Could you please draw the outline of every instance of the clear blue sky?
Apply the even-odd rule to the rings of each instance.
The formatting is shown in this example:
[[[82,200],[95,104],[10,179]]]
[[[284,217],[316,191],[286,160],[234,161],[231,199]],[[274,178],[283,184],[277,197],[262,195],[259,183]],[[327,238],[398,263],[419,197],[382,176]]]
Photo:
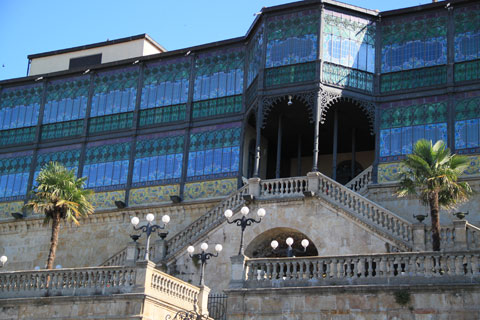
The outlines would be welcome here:
[[[227,0],[140,0],[133,1],[120,0],[0,0],[0,80],[25,76],[27,68],[27,55],[120,38],[145,33],[149,35],[168,50],[172,50],[226,39],[244,35],[254,20],[253,14],[262,8],[292,2],[279,0],[243,0],[239,1]],[[383,0],[349,0],[343,2],[370,9],[378,9],[382,11],[423,4],[432,2],[423,0],[405,0],[401,1]]]

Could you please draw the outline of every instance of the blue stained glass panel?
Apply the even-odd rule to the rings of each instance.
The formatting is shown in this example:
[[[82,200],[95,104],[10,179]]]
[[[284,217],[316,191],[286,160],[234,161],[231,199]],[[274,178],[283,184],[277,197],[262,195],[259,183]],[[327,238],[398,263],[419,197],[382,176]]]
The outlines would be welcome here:
[[[170,179],[173,178],[174,166],[175,155],[171,154],[168,154],[166,158],[166,166],[165,173],[166,171],[165,177],[166,179]]]
[[[112,185],[112,180],[114,167],[114,163],[112,162],[108,162],[106,163],[105,164],[104,179],[103,183],[105,186],[109,186]]]
[[[148,181],[152,181],[156,180],[157,168],[158,160],[158,156],[153,156],[155,157],[150,157],[149,160],[148,169],[149,167],[148,176]]]
[[[232,147],[232,152],[231,165],[230,172],[235,172],[239,170],[240,151],[240,147]]]
[[[414,144],[419,140],[425,138],[425,130],[424,125],[419,125],[421,126],[414,126],[413,129],[413,144]]]
[[[214,150],[210,149],[205,151],[205,155],[204,174],[207,175],[214,173],[213,172],[213,158]]]
[[[6,188],[6,195],[13,196],[13,188],[15,177],[14,173],[7,176],[9,177],[8,178]]]
[[[195,168],[195,174],[196,176],[200,176],[204,174],[203,172],[204,166],[204,151],[197,151],[196,161]]]
[[[148,158],[143,158],[141,162],[141,163],[140,182],[144,182],[148,181],[149,160]]]
[[[175,154],[175,164],[173,176],[175,178],[180,178],[182,173],[182,168],[183,154]]]
[[[401,128],[395,128],[391,129],[391,155],[400,155],[401,153],[402,145],[401,140],[402,136],[402,132]]]
[[[135,159],[134,162],[133,174],[132,178],[132,182],[135,183],[139,182],[140,180],[140,175],[141,165],[142,159]]]
[[[95,186],[104,186],[105,167],[105,163],[98,163],[97,166],[96,179]]]
[[[412,141],[413,137],[412,132],[412,127],[405,127],[403,128],[402,129],[402,154],[410,154],[412,151]]]
[[[196,156],[196,152],[192,151],[190,151],[188,156],[188,160],[187,175],[190,176],[195,176],[195,172]]]
[[[425,139],[430,140],[434,143],[436,142],[436,125],[434,124],[429,124],[425,125]]]
[[[222,149],[220,148],[216,149],[214,149],[214,154],[213,169],[213,173],[220,173],[222,170]]]
[[[479,145],[479,128],[478,119],[468,119],[470,120],[466,120],[467,141],[467,148],[471,148],[478,147]]]
[[[444,141],[446,144],[448,140],[447,135],[447,124],[445,123],[438,123],[437,126],[437,141],[440,140]]]
[[[466,121],[462,120],[464,121],[456,121],[455,126],[455,145],[456,149],[462,149],[466,148],[467,143],[466,142]]]
[[[120,184],[121,178],[120,179],[121,173],[121,168],[122,170],[121,162],[117,161],[114,161],[113,164],[113,172],[112,179],[111,181],[112,185],[116,185]],[[139,176],[136,178],[139,179]]]
[[[8,180],[8,175],[1,175],[0,178],[0,198],[3,197],[8,196],[8,194],[6,192],[6,188]]]
[[[382,157],[390,155],[390,149],[391,151],[390,143],[390,139],[391,133],[390,129],[380,130],[380,156],[382,156]]]
[[[158,156],[158,162],[157,160],[158,167],[157,165],[158,170],[157,171],[156,178],[157,180],[161,180],[165,179],[166,158],[166,157],[167,156],[161,155],[163,156]]]
[[[222,161],[222,172],[229,172],[231,167],[230,161],[231,153],[231,148],[223,148]]]

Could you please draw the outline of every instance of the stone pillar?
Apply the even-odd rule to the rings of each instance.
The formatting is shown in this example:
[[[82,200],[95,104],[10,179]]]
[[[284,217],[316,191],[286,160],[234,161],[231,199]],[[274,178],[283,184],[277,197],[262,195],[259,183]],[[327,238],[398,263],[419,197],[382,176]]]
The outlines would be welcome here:
[[[426,249],[425,236],[425,225],[422,223],[415,223],[412,225],[413,231],[413,250],[416,251],[425,251]]]
[[[260,183],[261,179],[258,177],[255,177],[248,179],[248,185],[249,191],[248,189],[249,194],[254,196],[256,198],[260,196]]]
[[[248,259],[249,258],[244,255],[236,255],[238,256],[233,256],[229,259],[231,259],[231,279],[229,284],[229,288],[233,289],[234,288],[242,288],[244,287],[244,283],[246,279],[247,270],[246,269],[245,264]]]
[[[155,257],[154,262],[158,263],[162,263],[166,255],[166,243],[165,239],[166,235],[165,233],[165,237],[161,237],[156,240],[155,243]],[[162,266],[163,268],[163,263]]]
[[[307,190],[310,191],[314,192],[316,194],[318,193],[319,187],[319,180],[320,172],[316,171],[317,172],[311,172],[307,173],[307,182],[308,180]]]
[[[208,316],[208,300],[209,294],[211,290],[210,288],[204,285],[199,287],[200,289],[197,305],[198,305],[198,308],[197,313],[203,315]]]
[[[467,244],[467,240],[466,227],[467,221],[463,220],[454,220],[453,223],[455,231],[455,237],[454,242],[455,250],[466,250],[468,249]]]
[[[138,250],[138,244],[136,241],[132,241],[128,243],[126,251],[126,256],[125,263],[127,266],[131,266],[135,265],[136,261],[137,254]]]
[[[150,282],[152,278],[152,273],[155,267],[155,263],[148,261],[143,260],[136,263],[136,268],[135,285],[134,292],[139,293],[146,294],[146,295],[150,294],[151,287]]]

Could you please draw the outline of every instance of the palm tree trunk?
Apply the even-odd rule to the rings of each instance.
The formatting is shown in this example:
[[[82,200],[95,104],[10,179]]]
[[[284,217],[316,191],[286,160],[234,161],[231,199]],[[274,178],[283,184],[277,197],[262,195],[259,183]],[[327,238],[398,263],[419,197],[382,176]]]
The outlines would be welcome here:
[[[440,232],[439,209],[439,203],[438,194],[439,193],[435,192],[431,195],[430,200],[430,208],[432,231],[432,247],[433,251],[440,251]]]
[[[53,213],[52,222],[52,227],[50,245],[50,249],[46,268],[49,269],[53,269],[53,266],[56,254],[56,251],[58,243],[58,239],[60,227],[60,212],[55,212]]]

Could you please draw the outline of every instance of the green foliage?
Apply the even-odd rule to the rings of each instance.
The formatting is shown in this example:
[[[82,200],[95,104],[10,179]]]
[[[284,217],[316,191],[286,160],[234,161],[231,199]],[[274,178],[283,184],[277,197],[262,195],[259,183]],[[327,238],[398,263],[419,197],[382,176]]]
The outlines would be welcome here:
[[[83,189],[86,178],[77,178],[74,170],[69,170],[59,163],[55,162],[49,162],[41,170],[36,180],[38,186],[33,190],[31,200],[24,206],[28,209],[33,209],[34,212],[45,215],[45,223],[48,223],[56,214],[60,214],[60,218],[78,224],[78,219],[93,213],[93,207],[87,198],[94,192]]]
[[[399,290],[394,292],[395,301],[400,305],[404,306],[410,303],[411,299],[411,295],[410,295],[409,291],[405,290]]]
[[[438,141],[434,146],[430,140],[421,139],[415,144],[413,152],[402,162],[405,168],[401,175],[400,186],[397,192],[398,196],[402,197],[410,194],[418,196],[423,205],[427,206],[437,193],[440,207],[451,208],[464,201],[472,194],[472,190],[468,183],[464,182],[458,182],[458,178],[469,165],[468,157],[451,154],[450,149],[446,147],[444,141]]]

